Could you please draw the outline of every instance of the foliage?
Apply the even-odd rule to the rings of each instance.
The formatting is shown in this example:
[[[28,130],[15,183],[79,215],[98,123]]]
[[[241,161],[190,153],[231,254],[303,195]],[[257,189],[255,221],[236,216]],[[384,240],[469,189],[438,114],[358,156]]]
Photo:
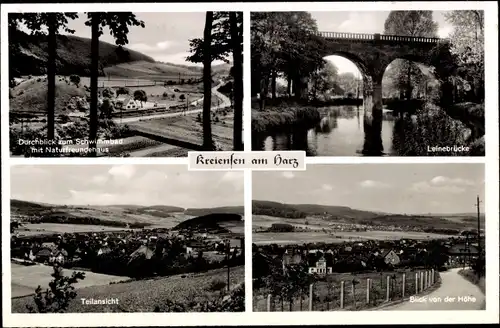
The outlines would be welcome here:
[[[73,285],[79,281],[85,279],[85,273],[81,272],[73,272],[71,276],[64,276],[61,268],[57,263],[54,267],[54,272],[52,275],[53,279],[49,284],[49,286],[44,293],[40,285],[35,291],[34,301],[36,305],[36,308],[27,304],[28,312],[35,313],[60,313],[66,311],[71,301],[76,298],[77,294]]]
[[[125,87],[121,87],[117,89],[116,94],[117,96],[122,95],[129,95],[130,93],[130,89],[129,89]]]
[[[228,58],[232,51],[232,46],[231,41],[229,12],[214,12],[211,32],[211,50],[210,48],[211,61],[220,60],[228,63],[230,62]],[[186,60],[195,63],[202,63],[204,50],[203,43],[203,38],[190,39],[190,51],[191,55],[186,58]],[[243,33],[243,12],[236,12],[238,34],[241,36],[240,46],[242,51],[243,47],[242,37]]]
[[[326,62],[322,68],[315,71],[311,75],[311,80],[310,82],[312,86],[311,91],[313,99],[316,99],[318,93],[323,95],[332,89],[336,86],[336,81],[338,78],[338,68],[334,64],[330,62]]]
[[[80,82],[81,80],[79,76],[75,74],[73,74],[70,76],[70,80],[74,85],[75,83],[75,86],[79,87]]]
[[[437,24],[433,20],[433,16],[432,11],[391,11],[386,20],[384,26],[384,34],[410,36],[433,37],[437,37]],[[426,83],[427,79],[415,62],[407,60],[399,60],[392,62],[388,70],[388,77],[393,88],[399,91],[401,96],[404,95],[407,99],[411,99],[414,87]]]
[[[114,97],[114,93],[112,89],[108,87],[108,88],[103,89],[102,92],[102,97],[105,98],[112,98]]]
[[[100,117],[103,118],[111,118],[115,108],[114,105],[113,101],[108,97],[105,97],[102,102],[101,106],[100,107]]]
[[[143,90],[135,90],[133,96],[134,96],[134,100],[137,100],[141,102],[142,105],[142,102],[146,102],[148,98],[147,97],[147,93]]]

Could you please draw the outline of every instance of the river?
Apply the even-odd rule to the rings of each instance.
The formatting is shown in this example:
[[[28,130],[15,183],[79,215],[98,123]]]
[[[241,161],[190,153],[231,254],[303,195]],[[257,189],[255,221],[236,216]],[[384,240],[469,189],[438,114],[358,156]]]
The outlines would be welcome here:
[[[321,121],[314,126],[305,127],[297,126],[279,131],[271,131],[258,135],[252,135],[253,150],[305,150],[308,156],[415,156],[436,155],[427,153],[427,145],[432,146],[460,145],[464,143],[463,131],[450,118],[439,115],[429,115],[422,119],[417,120],[415,115],[407,116],[403,119],[385,108],[380,115],[372,120],[365,119],[363,106],[331,106],[318,108],[321,115]]]

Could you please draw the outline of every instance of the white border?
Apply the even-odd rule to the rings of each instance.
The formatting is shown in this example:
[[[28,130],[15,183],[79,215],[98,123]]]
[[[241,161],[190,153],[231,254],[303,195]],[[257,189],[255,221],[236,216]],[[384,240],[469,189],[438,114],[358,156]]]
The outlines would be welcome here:
[[[306,159],[306,164],[369,163],[486,163],[486,197],[485,201],[486,223],[487,284],[486,311],[451,311],[403,312],[363,311],[362,315],[349,311],[325,312],[289,312],[251,313],[251,282],[251,249],[251,239],[248,234],[251,230],[251,171],[245,171],[245,194],[246,272],[247,309],[245,313],[166,313],[40,314],[11,314],[9,220],[2,220],[2,259],[3,307],[4,326],[36,326],[41,327],[68,326],[99,326],[226,325],[251,324],[255,325],[350,324],[443,323],[497,323],[499,319],[498,275],[499,271],[498,216],[499,201],[498,146],[498,8],[497,2],[363,2],[361,7],[356,3],[343,2],[313,3],[283,3],[183,3],[51,4],[9,4],[1,6],[1,41],[1,53],[8,53],[6,21],[8,12],[25,11],[71,11],[75,12],[98,11],[166,12],[221,11],[244,11],[244,100],[244,126],[245,150],[250,152],[250,107],[249,102],[250,76],[249,11],[350,11],[354,8],[360,11],[405,10],[440,10],[481,9],[485,11],[486,59],[485,71],[486,93],[486,157],[423,157],[415,158],[403,157],[378,158],[364,157],[311,157]],[[8,135],[8,55],[1,56],[2,69],[1,99],[2,149],[2,217],[10,218],[10,200],[8,196],[10,188],[10,165],[27,164],[45,165],[54,164],[67,164],[71,165],[86,164],[187,164],[187,158],[103,158],[39,159],[9,158]]]

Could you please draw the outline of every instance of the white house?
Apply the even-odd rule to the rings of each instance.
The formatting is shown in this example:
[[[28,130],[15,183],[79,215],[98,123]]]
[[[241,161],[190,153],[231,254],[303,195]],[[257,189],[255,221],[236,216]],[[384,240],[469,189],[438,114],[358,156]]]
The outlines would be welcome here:
[[[331,274],[332,272],[332,267],[327,267],[326,261],[324,257],[322,257],[315,263],[317,264],[313,267],[309,267],[309,273],[312,274],[314,273],[322,275],[327,274]]]
[[[140,109],[141,105],[139,101],[134,100],[133,97],[120,95],[120,96],[116,98],[115,105],[116,103],[116,108],[119,109],[125,110],[125,109],[129,110]]]

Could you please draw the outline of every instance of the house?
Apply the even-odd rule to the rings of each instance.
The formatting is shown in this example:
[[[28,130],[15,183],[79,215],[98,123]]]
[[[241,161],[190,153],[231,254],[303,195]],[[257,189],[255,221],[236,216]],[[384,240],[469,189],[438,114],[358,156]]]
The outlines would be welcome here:
[[[129,109],[127,110],[132,110],[141,108],[140,102],[133,99],[132,97],[128,96],[120,95],[120,96],[116,98],[115,103],[117,109],[122,110]]]
[[[62,249],[61,249],[53,252],[49,260],[50,263],[57,263],[62,265],[63,264],[67,261],[68,257],[68,254],[66,250]]]
[[[100,248],[97,253],[98,256],[106,254],[111,252],[111,250],[109,246],[104,246]]]
[[[401,261],[400,257],[399,256],[394,250],[390,249],[391,250],[385,250],[381,255],[383,259],[386,264],[394,266],[398,265]]]
[[[332,268],[331,266],[327,266],[327,262],[325,258],[322,255],[315,264],[315,266],[310,266],[309,269],[309,273],[312,274],[317,274],[321,275],[330,274],[332,273]]]
[[[129,263],[135,259],[142,256],[146,259],[148,259],[148,260],[152,258],[154,254],[154,251],[150,248],[145,245],[142,245],[130,255],[130,259]]]

